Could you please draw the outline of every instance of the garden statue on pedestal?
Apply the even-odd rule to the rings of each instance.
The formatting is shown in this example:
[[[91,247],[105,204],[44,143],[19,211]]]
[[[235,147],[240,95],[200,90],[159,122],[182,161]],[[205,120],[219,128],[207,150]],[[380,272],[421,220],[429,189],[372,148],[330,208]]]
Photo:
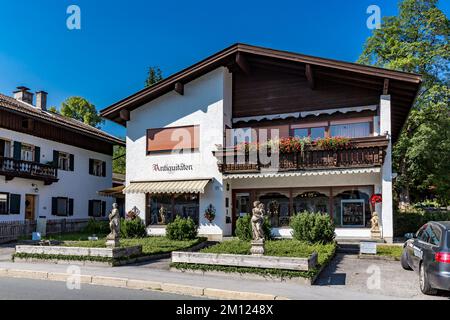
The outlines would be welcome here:
[[[115,247],[119,247],[120,243],[119,244],[120,232],[120,216],[117,203],[114,203],[112,207],[114,207],[109,215],[109,226],[111,231],[110,233],[106,238],[106,246],[114,248]]]
[[[380,239],[381,237],[381,233],[379,225],[379,219],[378,214],[377,212],[373,212],[371,220],[371,235],[373,239]]]
[[[258,201],[254,201],[254,207],[252,211],[252,216],[251,220],[253,239],[251,243],[251,255],[263,255],[265,250],[264,249],[264,242],[265,238],[263,226],[264,222],[264,214],[265,216],[264,204]]]

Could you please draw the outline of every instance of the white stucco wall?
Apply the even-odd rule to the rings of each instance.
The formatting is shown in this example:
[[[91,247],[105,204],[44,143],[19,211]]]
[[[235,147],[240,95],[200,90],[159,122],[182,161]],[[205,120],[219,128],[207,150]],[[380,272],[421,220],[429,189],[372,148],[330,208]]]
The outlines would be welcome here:
[[[88,200],[99,200],[106,201],[107,205],[107,213],[110,209],[113,202],[113,198],[97,196],[97,191],[112,187],[112,156],[83,149],[21,133],[0,128],[0,138],[8,140],[16,141],[41,147],[41,157],[40,162],[44,164],[53,160],[53,150],[66,152],[74,155],[74,171],[68,171],[58,170],[58,175],[59,181],[48,186],[44,186],[44,182],[30,179],[16,178],[10,181],[5,181],[5,176],[0,176],[0,192],[6,192],[21,195],[20,215],[0,215],[0,221],[9,221],[24,220],[25,216],[25,194],[37,195],[36,219],[39,216],[45,216],[49,219],[71,218],[76,219],[81,219],[88,218]],[[74,199],[74,215],[70,217],[60,217],[51,215],[51,197],[66,197]],[[106,177],[100,177],[89,175],[89,158],[101,160],[106,162]],[[37,185],[39,191],[36,193],[32,184]]]
[[[213,156],[212,151],[217,149],[215,145],[223,143],[224,116],[224,103],[228,106],[228,117],[231,117],[231,90],[225,87],[231,88],[231,75],[226,68],[221,67],[185,85],[184,95],[180,95],[174,91],[160,97],[132,111],[131,118],[127,123],[127,168],[126,185],[133,181],[161,181],[186,179],[211,178],[212,180],[205,189],[205,193],[200,195],[200,234],[213,234],[222,235],[222,230],[226,229],[225,223],[224,198],[222,176],[218,170],[217,159]],[[198,151],[179,154],[156,153],[146,156],[146,129],[185,126],[188,125],[200,125],[200,145]],[[126,211],[130,210],[136,206],[139,210],[142,218],[145,218],[145,194],[126,194]],[[159,166],[180,164],[193,165],[193,171],[178,171],[170,173],[154,171],[153,165],[158,164]],[[203,216],[204,211],[210,203],[217,209],[215,221],[211,224],[207,223]],[[228,95],[224,93],[229,90]]]

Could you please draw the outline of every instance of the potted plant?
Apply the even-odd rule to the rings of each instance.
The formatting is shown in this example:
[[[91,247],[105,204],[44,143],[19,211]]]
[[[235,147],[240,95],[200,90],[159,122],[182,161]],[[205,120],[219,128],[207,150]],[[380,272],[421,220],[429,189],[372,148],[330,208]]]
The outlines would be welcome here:
[[[216,210],[212,204],[210,204],[206,209],[204,215],[205,218],[211,223],[215,218],[216,214]]]

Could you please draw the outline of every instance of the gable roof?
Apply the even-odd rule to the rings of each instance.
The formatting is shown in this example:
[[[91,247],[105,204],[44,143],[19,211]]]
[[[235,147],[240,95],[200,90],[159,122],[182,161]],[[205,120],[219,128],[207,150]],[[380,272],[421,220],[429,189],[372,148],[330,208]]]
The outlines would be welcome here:
[[[0,109],[28,116],[40,120],[48,122],[54,125],[62,127],[69,130],[75,131],[78,133],[89,136],[114,144],[125,145],[124,141],[101,130],[93,127],[75,119],[63,116],[62,115],[39,109],[27,103],[2,94],[0,92]]]
[[[381,95],[384,81],[390,79],[390,88],[399,95],[398,101],[393,100],[393,106],[399,116],[396,121],[394,130],[397,136],[404,123],[420,87],[422,80],[421,75],[376,67],[311,56],[290,52],[237,43],[189,67],[174,74],[150,87],[141,90],[115,103],[101,111],[100,115],[124,126],[126,122],[120,116],[120,110],[132,110],[161,96],[174,90],[177,83],[185,84],[221,66],[229,67],[236,63],[237,56],[240,54],[251,59],[260,58],[268,60],[278,64],[283,63],[289,67],[309,65],[323,73],[328,72],[338,74],[342,81],[348,81],[349,85],[357,85],[361,80],[377,90],[381,87]]]

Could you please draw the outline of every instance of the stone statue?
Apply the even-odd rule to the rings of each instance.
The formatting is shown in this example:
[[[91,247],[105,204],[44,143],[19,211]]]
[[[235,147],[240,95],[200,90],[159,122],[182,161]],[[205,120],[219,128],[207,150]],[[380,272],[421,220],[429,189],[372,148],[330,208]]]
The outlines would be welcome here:
[[[251,219],[253,236],[253,240],[256,241],[263,239],[264,239],[264,233],[263,229],[264,217],[265,210],[264,209],[264,204],[259,202],[260,201],[255,201],[254,203],[254,207],[252,211],[252,217]]]
[[[265,250],[264,249],[264,242],[265,238],[263,226],[265,213],[264,204],[259,201],[255,201],[253,205],[254,205],[252,212],[251,224],[252,226],[253,241],[251,243],[251,251],[252,255],[263,255]]]
[[[371,220],[371,232],[372,238],[381,238],[381,233],[379,225],[379,219],[378,214],[377,212],[373,212]]]
[[[106,240],[106,245],[109,247],[118,247],[119,245],[120,231],[120,214],[119,212],[117,203],[114,203],[112,207],[114,207],[109,215],[109,224],[111,232],[110,233],[107,237]]]
[[[160,210],[159,211],[160,218],[161,220],[161,224],[165,225],[166,224],[166,220],[167,210],[163,207],[165,206],[161,206]]]

